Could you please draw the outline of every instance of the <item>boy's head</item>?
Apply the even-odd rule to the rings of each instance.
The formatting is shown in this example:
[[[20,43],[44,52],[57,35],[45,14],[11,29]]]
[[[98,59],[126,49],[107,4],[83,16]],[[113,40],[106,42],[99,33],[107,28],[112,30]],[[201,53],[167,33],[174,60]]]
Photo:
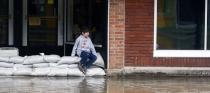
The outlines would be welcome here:
[[[87,38],[88,36],[89,38],[89,32],[90,32],[88,28],[86,27],[82,27],[81,30],[82,35]]]

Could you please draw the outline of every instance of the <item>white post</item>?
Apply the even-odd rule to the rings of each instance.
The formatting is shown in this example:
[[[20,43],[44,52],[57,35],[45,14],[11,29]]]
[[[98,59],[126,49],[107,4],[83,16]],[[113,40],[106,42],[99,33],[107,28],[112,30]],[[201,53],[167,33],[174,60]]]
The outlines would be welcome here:
[[[63,1],[65,0],[58,0],[58,43],[57,41],[58,45],[58,46],[62,46],[63,44],[63,34],[64,36],[63,29],[63,20],[64,22],[63,17],[63,4],[64,6]]]
[[[205,34],[204,45],[204,50],[207,50],[207,44],[208,46],[207,42],[208,44],[207,39],[208,37],[207,36],[208,32],[207,34],[208,30],[208,27],[207,29],[208,23],[208,0],[205,0],[205,29],[204,36]]]
[[[13,8],[14,4],[14,0],[9,0],[9,20],[8,18],[9,22],[9,27],[8,25],[9,29],[8,27],[9,35],[8,39],[9,45],[14,45],[14,24],[13,26],[14,20],[14,6]]]
[[[23,23],[22,22],[23,31],[22,29],[23,33],[22,36],[23,34],[22,38],[23,42],[22,43],[23,46],[27,46],[27,35],[28,37],[27,32],[27,25],[28,27],[27,20],[28,22],[27,17],[27,9],[28,11],[27,6],[27,0],[23,0],[23,17],[22,15],[23,19],[22,17]]]

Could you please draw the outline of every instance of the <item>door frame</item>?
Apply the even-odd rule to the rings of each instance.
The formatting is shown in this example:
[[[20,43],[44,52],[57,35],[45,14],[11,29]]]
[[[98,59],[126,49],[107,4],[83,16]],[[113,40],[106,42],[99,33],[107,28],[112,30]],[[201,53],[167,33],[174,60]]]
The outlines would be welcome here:
[[[6,46],[13,46],[14,44],[14,0],[9,0],[7,1],[8,3],[8,8],[7,6],[8,10],[8,14],[7,12],[8,19],[7,20],[8,24],[6,25],[8,25],[7,32],[6,37],[7,35],[7,41],[5,45],[0,45],[5,47]]]
[[[9,22],[8,27],[8,32],[9,30],[8,37],[8,45],[10,46],[14,45],[14,0],[9,0],[9,14],[8,15],[9,17],[8,22],[9,20],[8,24]]]

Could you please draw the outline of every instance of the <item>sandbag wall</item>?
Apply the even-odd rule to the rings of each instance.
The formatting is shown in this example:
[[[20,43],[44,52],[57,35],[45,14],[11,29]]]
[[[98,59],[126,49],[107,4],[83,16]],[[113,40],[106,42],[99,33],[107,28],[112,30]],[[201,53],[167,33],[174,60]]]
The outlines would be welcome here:
[[[11,57],[0,57],[0,75],[3,76],[45,76],[85,76],[78,68],[78,64],[81,59],[80,57],[65,56],[61,57],[57,55],[33,55],[31,56],[27,56],[23,57],[19,56]],[[93,66],[89,69],[87,71],[86,76],[101,76],[105,75],[105,71],[103,70],[104,66],[104,62],[102,57],[99,52],[98,54],[97,52],[97,59]]]

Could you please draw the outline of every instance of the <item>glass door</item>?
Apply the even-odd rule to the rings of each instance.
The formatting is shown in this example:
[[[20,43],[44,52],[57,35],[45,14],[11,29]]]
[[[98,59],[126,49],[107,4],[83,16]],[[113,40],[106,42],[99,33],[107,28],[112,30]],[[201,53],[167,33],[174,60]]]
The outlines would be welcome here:
[[[28,12],[27,18],[28,38],[28,45],[31,46],[53,46],[57,45],[57,41],[58,23],[58,0],[28,0],[27,4],[28,6],[27,14]]]
[[[8,44],[8,28],[9,24],[8,26],[9,22],[8,20],[9,18],[9,0],[0,0],[0,46],[7,46]]]

